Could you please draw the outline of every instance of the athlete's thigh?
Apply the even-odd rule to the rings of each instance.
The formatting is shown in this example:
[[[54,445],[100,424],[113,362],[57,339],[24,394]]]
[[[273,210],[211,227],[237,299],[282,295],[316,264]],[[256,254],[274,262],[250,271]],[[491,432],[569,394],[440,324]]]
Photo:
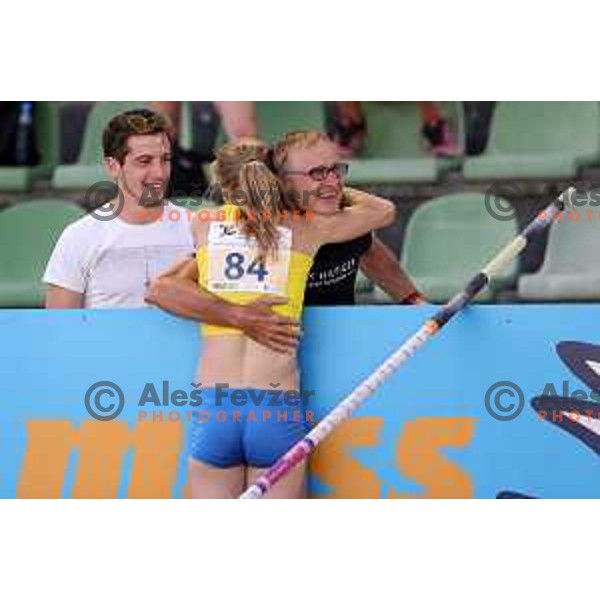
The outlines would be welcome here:
[[[228,499],[237,498],[243,491],[245,480],[245,467],[242,465],[226,468],[220,468],[211,466],[198,460],[190,459],[189,464],[189,472],[191,491],[191,497],[195,499]]]

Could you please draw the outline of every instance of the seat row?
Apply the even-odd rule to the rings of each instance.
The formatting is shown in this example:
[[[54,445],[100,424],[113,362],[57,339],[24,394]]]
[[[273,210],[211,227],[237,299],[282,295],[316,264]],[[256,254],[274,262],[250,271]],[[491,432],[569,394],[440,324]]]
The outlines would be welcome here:
[[[466,182],[520,179],[566,179],[576,177],[581,168],[600,165],[600,104],[596,102],[498,102],[491,122],[489,140],[485,152],[479,156],[465,156],[464,149],[466,137],[463,102],[440,102],[440,109],[459,139],[459,155],[452,158],[436,158],[429,154],[421,134],[421,117],[415,102],[363,102],[367,125],[367,138],[362,152],[351,164],[348,182],[353,185],[383,185],[433,183],[440,181],[451,171],[460,173]],[[57,103],[42,103],[38,141],[43,159],[40,167],[0,167],[0,191],[27,193],[37,179],[46,179],[56,191],[83,190],[106,178],[101,163],[102,155],[100,143],[102,129],[111,117],[124,110],[142,106],[145,102],[97,102],[88,116],[77,163],[66,165],[59,164],[58,116],[59,110]],[[258,131],[263,138],[272,141],[291,130],[313,128],[325,130],[325,111],[323,102],[268,102],[257,102]],[[181,140],[193,145],[193,129],[189,105],[182,121]],[[224,139],[217,135],[217,143]]]
[[[433,302],[444,302],[456,293],[508,242],[518,234],[516,222],[497,220],[487,210],[484,196],[476,193],[464,193],[435,198],[418,207],[409,221],[401,252],[401,261],[405,270],[424,294]],[[495,301],[506,288],[516,288],[519,299],[527,301],[600,301],[600,266],[595,258],[600,254],[600,212],[596,207],[567,212],[551,226],[543,265],[537,273],[521,275],[517,259],[478,296],[478,301]],[[42,274],[55,243],[66,225],[84,215],[85,211],[77,205],[62,200],[47,199],[20,203],[0,211],[0,307],[41,307],[43,300]],[[383,291],[374,289],[368,299],[377,302],[388,301]],[[358,284],[361,292],[370,290],[363,278]],[[205,204],[202,209],[212,209]]]

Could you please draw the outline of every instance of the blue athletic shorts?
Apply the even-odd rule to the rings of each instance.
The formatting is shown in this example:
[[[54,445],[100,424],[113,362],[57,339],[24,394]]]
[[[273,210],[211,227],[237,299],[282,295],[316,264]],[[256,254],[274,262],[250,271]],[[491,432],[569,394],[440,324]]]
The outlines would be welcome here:
[[[202,404],[191,416],[189,439],[189,454],[193,459],[217,468],[227,468],[239,465],[246,465],[258,468],[266,468],[272,466],[279,458],[308,433],[312,415],[301,402],[293,406],[285,403],[271,401],[273,390],[263,390],[249,389],[237,390],[228,388],[227,390],[206,389],[202,390]]]

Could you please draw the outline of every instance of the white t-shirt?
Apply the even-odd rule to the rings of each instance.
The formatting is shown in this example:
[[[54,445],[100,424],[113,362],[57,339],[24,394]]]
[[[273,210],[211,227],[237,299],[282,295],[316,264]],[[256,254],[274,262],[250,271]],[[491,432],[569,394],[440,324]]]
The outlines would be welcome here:
[[[132,308],[149,307],[144,301],[144,296],[152,280],[179,260],[193,255],[194,248],[189,211],[166,202],[162,219],[146,224],[131,224],[117,217],[110,221],[100,221],[89,215],[67,226],[56,244],[43,277],[43,282],[84,294],[84,307],[89,308]]]

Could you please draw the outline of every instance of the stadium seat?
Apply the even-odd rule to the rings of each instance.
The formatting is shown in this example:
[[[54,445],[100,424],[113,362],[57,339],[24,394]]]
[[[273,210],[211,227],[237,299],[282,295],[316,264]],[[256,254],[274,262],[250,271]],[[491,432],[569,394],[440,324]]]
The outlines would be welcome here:
[[[34,167],[0,167],[0,192],[26,193],[32,189]]]
[[[455,159],[440,159],[430,155],[421,134],[422,119],[416,102],[363,102],[364,110],[367,122],[367,137],[365,147],[360,158],[352,161],[348,181],[352,185],[363,185],[433,182],[439,179],[440,175],[459,162]],[[464,132],[462,108],[459,102],[441,102],[441,109],[452,130],[456,132],[460,144],[464,143]]]
[[[66,225],[84,215],[85,211],[76,205],[60,200],[49,200],[45,199],[16,204],[0,212],[0,307],[35,307],[43,305],[43,285],[41,280],[48,260],[55,244]]]
[[[372,300],[372,296],[375,287],[373,283],[369,278],[365,276],[360,269],[357,274],[355,285],[355,292],[357,296],[361,299],[361,301],[366,303],[367,301]]]
[[[60,103],[53,101],[46,101],[44,102],[37,102],[36,127],[37,142],[41,157],[40,165],[36,169],[36,175],[46,177],[50,177],[53,171],[54,167],[60,163],[61,146],[60,137]]]
[[[196,197],[178,197],[176,198],[170,198],[169,201],[173,204],[191,213],[196,213],[200,211],[208,211],[213,212],[223,207],[222,204],[218,204],[210,199],[203,197],[202,198]]]
[[[325,116],[323,102],[301,101],[296,102],[260,101],[256,103],[257,126],[260,137],[269,142],[273,142],[279,139],[288,131],[312,129],[325,131]]]
[[[574,300],[600,300],[600,267],[596,259],[600,252],[600,211],[592,206],[587,206],[575,211],[564,212],[562,219],[551,225],[544,263],[538,273],[523,275],[518,280],[518,294],[523,300]],[[591,212],[589,218],[587,213],[589,209]]]
[[[258,134],[260,138],[271,143],[279,139],[288,131],[313,129],[325,131],[325,115],[323,102],[315,101],[256,101],[256,115]],[[217,138],[216,144],[217,148],[226,143],[226,136],[221,125]]]
[[[26,193],[30,191],[35,180],[45,177],[49,177],[54,166],[58,163],[60,150],[59,117],[59,108],[57,102],[36,102],[36,114],[35,118],[37,146],[40,154],[40,164],[32,167],[0,167],[0,192]]]
[[[424,295],[433,302],[445,302],[455,294],[507,243],[517,234],[516,221],[497,221],[487,212],[484,202],[484,195],[479,193],[464,193],[445,196],[432,200],[416,210],[408,225],[402,254],[404,269]],[[501,288],[516,281],[518,264],[514,260],[499,277],[493,280],[489,286],[477,296],[476,300],[481,301],[491,300]]]
[[[190,101],[181,101],[181,107],[180,120],[179,143],[182,148],[188,149],[193,147],[193,131],[194,127],[193,118],[194,120],[192,104]]]
[[[492,121],[489,141],[485,153],[481,156],[469,158],[464,162],[463,173],[466,180],[481,180],[527,178],[574,178],[581,166],[597,163],[600,158],[600,108],[597,102],[498,102]]]
[[[147,106],[148,102],[120,101],[118,102],[99,102],[94,105],[87,119],[82,145],[77,163],[72,165],[61,165],[55,169],[52,181],[52,188],[66,190],[82,190],[88,188],[96,182],[109,180],[102,164],[103,157],[101,137],[103,129],[111,118],[117,114],[124,111]]]

